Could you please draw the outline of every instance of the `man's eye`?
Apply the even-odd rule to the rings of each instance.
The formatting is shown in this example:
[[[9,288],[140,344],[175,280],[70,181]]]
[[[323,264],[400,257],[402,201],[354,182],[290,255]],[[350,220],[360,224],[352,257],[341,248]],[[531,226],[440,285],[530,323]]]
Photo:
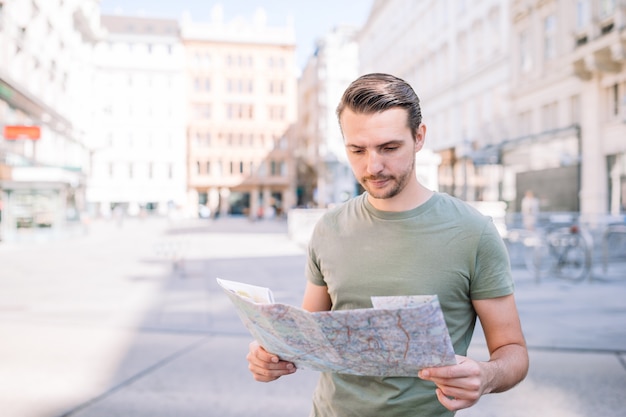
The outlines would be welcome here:
[[[395,151],[400,147],[396,146],[388,146],[390,147],[386,147],[385,146],[384,151],[389,152]]]
[[[364,151],[361,149],[353,149],[352,148],[351,153],[356,154],[362,154]]]

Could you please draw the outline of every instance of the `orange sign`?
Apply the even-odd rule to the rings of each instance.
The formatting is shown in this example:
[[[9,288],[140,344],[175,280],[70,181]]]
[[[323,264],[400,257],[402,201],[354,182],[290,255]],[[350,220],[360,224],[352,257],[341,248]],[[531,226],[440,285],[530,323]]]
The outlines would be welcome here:
[[[11,125],[10,125],[4,127],[4,135],[5,139],[10,140],[25,139],[36,140],[40,139],[41,135],[41,128],[38,126]]]

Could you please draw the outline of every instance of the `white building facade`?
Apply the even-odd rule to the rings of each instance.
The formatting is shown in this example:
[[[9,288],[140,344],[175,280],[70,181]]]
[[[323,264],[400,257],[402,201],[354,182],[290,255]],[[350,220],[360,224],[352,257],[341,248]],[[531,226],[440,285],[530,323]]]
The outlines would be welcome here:
[[[590,222],[600,222],[609,217],[623,218],[626,211],[626,92],[626,37],[623,32],[626,22],[626,4],[615,0],[578,0],[524,1],[513,1],[513,82],[514,122],[519,140],[504,148],[503,158],[505,165],[525,165],[517,175],[529,187],[535,187],[545,207],[571,183],[577,184],[573,189],[565,190],[585,218]],[[508,159],[519,162],[509,163]]]
[[[67,233],[80,223],[80,215],[85,209],[85,191],[89,165],[89,152],[87,144],[87,132],[93,120],[95,110],[91,103],[94,81],[92,63],[94,46],[102,34],[99,22],[99,0],[5,0],[0,2],[0,124],[5,134],[0,139],[0,234],[4,240],[18,240]],[[11,136],[11,126],[24,126],[37,134]]]
[[[501,191],[502,171],[497,154],[490,149],[506,136],[510,104],[509,99],[509,28],[510,2],[506,0],[489,0],[478,2],[442,0],[377,0],[374,4],[370,15],[359,37],[361,72],[387,72],[403,78],[413,86],[421,100],[424,124],[428,127],[425,148],[435,153],[429,160],[440,163],[436,180],[440,190],[470,201],[482,200],[495,201],[502,199]]]
[[[314,205],[324,208],[330,205],[340,203],[357,194],[357,184],[347,160],[343,139],[336,115],[336,108],[345,89],[358,75],[358,44],[356,38],[357,28],[350,26],[339,26],[330,31],[318,40],[314,55],[310,57],[299,80],[299,105],[298,128],[300,145],[298,149],[300,180],[299,205]]]
[[[626,23],[626,8],[622,2],[610,0],[489,0],[478,2],[442,0],[383,0],[375,2],[368,20],[359,38],[361,72],[384,71],[398,75],[411,83],[422,100],[424,121],[428,127],[427,146],[440,155],[439,182],[441,190],[470,201],[505,201],[510,212],[519,211],[521,199],[526,190],[532,189],[541,201],[541,210],[549,212],[579,212],[588,219],[623,215],[626,211],[626,123],[626,76],[623,27]]]
[[[171,210],[187,207],[186,184],[186,112],[185,56],[180,37],[179,25],[176,20],[125,16],[102,16],[102,24],[108,34],[96,47],[97,89],[95,99],[99,107],[99,116],[92,129],[91,158],[93,167],[88,183],[87,200],[94,216],[135,215],[147,213],[164,214]]]

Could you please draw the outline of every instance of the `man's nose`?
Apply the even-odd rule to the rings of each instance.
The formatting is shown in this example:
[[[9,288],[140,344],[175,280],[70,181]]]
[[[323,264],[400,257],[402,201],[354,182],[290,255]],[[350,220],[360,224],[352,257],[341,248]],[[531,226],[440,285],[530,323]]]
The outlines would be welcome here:
[[[384,166],[382,157],[379,153],[375,152],[370,152],[368,155],[368,162],[367,169],[369,174],[377,174],[381,172]]]

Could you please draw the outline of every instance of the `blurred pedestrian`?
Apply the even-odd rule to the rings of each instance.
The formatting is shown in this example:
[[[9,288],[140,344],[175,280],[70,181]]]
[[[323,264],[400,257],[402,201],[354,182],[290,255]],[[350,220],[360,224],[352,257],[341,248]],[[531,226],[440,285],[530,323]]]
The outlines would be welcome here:
[[[306,271],[307,282],[302,307],[309,311],[344,310],[372,307],[370,296],[413,295],[438,295],[457,356],[457,365],[423,369],[414,377],[372,377],[323,372],[313,396],[312,417],[343,416],[430,416],[452,416],[456,410],[473,406],[483,394],[508,390],[524,378],[528,368],[528,355],[513,294],[513,285],[507,251],[492,221],[458,199],[429,190],[417,181],[414,157],[424,146],[426,127],[422,122],[419,100],[412,88],[402,80],[387,74],[369,74],[356,79],[344,93],[337,111],[349,162],[365,192],[327,212],[317,223],[309,244]],[[249,368],[256,380],[267,382],[297,371],[294,364],[284,361],[252,342],[248,356]],[[478,317],[483,328],[490,354],[489,360],[479,362],[465,356]]]
[[[536,226],[539,214],[539,201],[534,195],[533,190],[527,190],[521,202],[521,210],[523,225],[525,229],[530,230],[534,230]]]

